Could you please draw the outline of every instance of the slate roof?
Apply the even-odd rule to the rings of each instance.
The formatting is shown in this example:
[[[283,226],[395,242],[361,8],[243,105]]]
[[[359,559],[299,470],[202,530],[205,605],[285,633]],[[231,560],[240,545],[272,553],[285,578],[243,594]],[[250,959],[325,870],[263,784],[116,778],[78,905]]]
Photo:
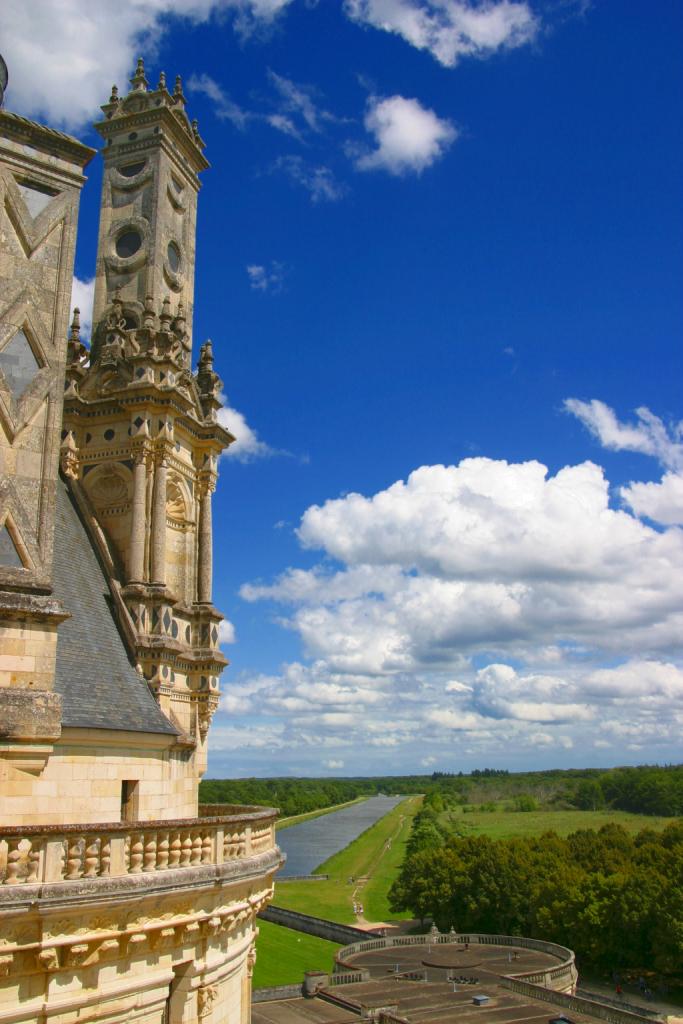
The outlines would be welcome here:
[[[59,478],[57,488],[54,558],[54,595],[72,615],[59,626],[55,686],[63,699],[63,727],[121,730],[175,735],[177,731],[163,714],[147,685],[132,665],[113,612],[111,595],[105,574],[88,533],[64,482]]]

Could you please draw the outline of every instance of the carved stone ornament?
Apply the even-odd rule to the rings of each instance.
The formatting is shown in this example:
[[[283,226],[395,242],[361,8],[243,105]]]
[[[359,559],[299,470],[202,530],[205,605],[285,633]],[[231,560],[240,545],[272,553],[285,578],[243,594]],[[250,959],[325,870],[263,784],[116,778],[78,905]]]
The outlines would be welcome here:
[[[37,955],[38,967],[48,972],[53,972],[59,970],[59,959],[57,949],[53,947],[49,947],[39,951]]]
[[[127,501],[128,495],[128,489],[121,475],[114,470],[110,470],[101,474],[91,490],[91,499],[97,508],[102,508],[114,505],[119,505]]]
[[[8,975],[12,965],[13,961],[13,955],[11,954],[0,955],[0,977],[4,977]]]
[[[198,1017],[203,1018],[209,1016],[212,1011],[213,1005],[217,998],[218,994],[218,988],[214,985],[206,985],[198,989],[197,995]]]

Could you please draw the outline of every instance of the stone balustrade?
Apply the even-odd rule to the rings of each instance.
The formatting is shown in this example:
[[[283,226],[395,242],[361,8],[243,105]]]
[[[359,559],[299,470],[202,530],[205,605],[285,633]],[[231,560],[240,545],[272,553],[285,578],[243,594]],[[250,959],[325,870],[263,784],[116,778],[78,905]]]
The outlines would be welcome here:
[[[232,813],[214,817],[89,825],[68,825],[0,827],[0,889],[58,882],[70,883],[91,879],[131,876],[183,869],[195,869],[205,865],[220,865],[274,851],[276,810],[271,808],[231,807]]]
[[[561,963],[537,971],[522,973],[508,972],[508,977],[524,983],[556,991],[575,988],[577,975],[573,951],[556,943],[519,936],[511,936],[476,933],[441,933],[433,931],[422,935],[404,935],[379,937],[353,943],[339,950],[335,956],[336,970],[351,971],[359,969],[348,957],[371,950],[423,944],[436,945],[456,942],[474,945],[493,945],[526,948],[546,953],[557,958]]]

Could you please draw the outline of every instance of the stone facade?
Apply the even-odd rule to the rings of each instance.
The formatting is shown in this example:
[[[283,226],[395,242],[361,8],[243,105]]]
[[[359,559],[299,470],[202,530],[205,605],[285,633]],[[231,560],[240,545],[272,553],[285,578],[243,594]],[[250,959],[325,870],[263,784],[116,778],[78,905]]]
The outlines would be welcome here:
[[[83,169],[94,152],[67,136],[0,109],[0,639],[0,756],[28,772],[43,764],[61,730],[61,701],[53,691],[58,624],[69,614],[51,596],[55,490],[60,437],[66,343],[80,191],[84,182]]]
[[[169,93],[163,75],[151,91],[140,61],[124,98],[114,90],[96,127],[103,139],[104,168],[91,347],[81,341],[78,310],[68,326],[78,198],[83,168],[94,152],[62,134],[0,110],[0,769],[0,1024],[27,1023],[249,1024],[256,914],[268,902],[281,856],[275,842],[274,809],[222,807],[219,817],[198,817],[198,782],[205,769],[208,731],[218,700],[218,678],[226,662],[218,646],[221,615],[212,604],[212,496],[219,454],[235,439],[217,421],[221,390],[210,341],[203,345],[193,372],[191,325],[198,174],[208,167],[197,125],[187,118],[181,82]]]

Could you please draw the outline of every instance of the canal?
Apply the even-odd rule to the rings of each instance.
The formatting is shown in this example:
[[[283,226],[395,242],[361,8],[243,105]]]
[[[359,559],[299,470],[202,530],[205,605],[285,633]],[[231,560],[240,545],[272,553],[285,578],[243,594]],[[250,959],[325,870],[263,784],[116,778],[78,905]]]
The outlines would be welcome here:
[[[287,863],[277,875],[281,878],[311,874],[321,864],[335,853],[343,849],[358,836],[390,811],[404,798],[400,796],[376,796],[362,802],[301,823],[277,832],[277,843],[287,856]]]

